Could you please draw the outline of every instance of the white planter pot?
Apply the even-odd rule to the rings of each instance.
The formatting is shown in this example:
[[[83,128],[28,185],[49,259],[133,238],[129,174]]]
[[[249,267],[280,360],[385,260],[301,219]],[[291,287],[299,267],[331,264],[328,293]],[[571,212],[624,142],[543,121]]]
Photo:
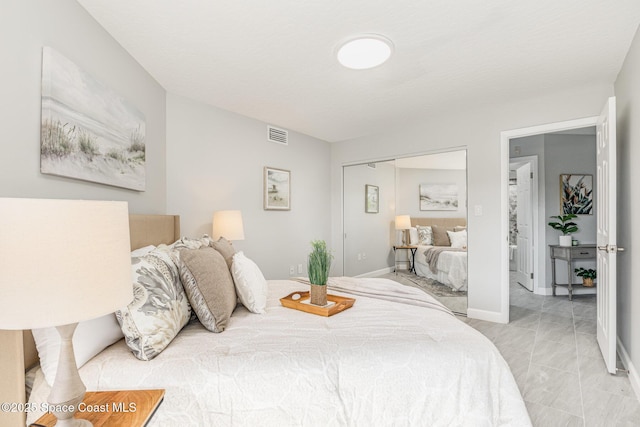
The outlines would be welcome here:
[[[563,235],[559,236],[559,245],[562,246],[568,247],[572,246],[572,239],[571,235]]]

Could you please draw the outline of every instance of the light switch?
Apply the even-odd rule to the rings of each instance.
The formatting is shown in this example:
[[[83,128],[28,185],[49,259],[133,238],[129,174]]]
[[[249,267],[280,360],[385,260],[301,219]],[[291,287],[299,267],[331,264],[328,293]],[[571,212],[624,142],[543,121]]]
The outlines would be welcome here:
[[[474,215],[477,216],[482,216],[483,214],[483,212],[482,205],[474,205]]]

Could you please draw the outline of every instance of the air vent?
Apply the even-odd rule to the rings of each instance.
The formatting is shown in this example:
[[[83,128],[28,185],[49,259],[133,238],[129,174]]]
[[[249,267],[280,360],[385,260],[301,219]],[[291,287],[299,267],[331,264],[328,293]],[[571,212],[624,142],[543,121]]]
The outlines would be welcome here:
[[[268,141],[284,145],[288,145],[288,131],[278,128],[272,126],[268,126]]]

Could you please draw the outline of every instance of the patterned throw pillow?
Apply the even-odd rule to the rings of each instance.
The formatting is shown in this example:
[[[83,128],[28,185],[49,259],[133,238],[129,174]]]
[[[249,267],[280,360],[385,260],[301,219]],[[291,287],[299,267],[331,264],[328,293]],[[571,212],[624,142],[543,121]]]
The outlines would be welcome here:
[[[138,359],[147,361],[152,359],[162,352],[190,319],[190,307],[179,278],[178,269],[171,258],[168,250],[156,249],[141,257],[132,257],[132,274],[134,299],[128,306],[116,312],[116,316],[124,334],[127,345]]]
[[[418,244],[421,245],[432,245],[433,243],[433,238],[432,227],[430,226],[416,226],[418,233]]]

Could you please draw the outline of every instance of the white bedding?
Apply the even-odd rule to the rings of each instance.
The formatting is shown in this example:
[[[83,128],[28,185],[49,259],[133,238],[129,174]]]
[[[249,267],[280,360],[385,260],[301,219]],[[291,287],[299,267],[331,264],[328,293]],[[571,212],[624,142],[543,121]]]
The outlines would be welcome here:
[[[404,425],[445,426],[529,426],[530,422],[524,403],[507,364],[489,340],[444,310],[431,308],[441,305],[419,290],[406,287],[384,279],[359,279],[356,296],[330,289],[330,293],[356,297],[356,305],[342,313],[326,318],[282,307],[278,299],[306,286],[294,281],[270,281],[266,315],[253,314],[238,305],[225,332],[218,334],[207,331],[196,321],[184,328],[166,350],[149,362],[137,360],[122,340],[108,348],[80,369],[88,390],[166,388],[165,398],[151,422],[151,426],[217,426],[294,425],[317,426],[339,425],[362,426]],[[35,403],[47,398],[47,388],[40,375],[31,398]],[[387,297],[420,300],[419,304],[393,302]],[[367,287],[374,288],[380,299],[364,296]],[[353,283],[339,282],[341,289],[349,290]],[[393,295],[396,285],[401,293]]]
[[[426,262],[425,251],[434,246],[419,245],[415,255],[415,269],[418,276],[426,277],[437,281],[448,286],[457,291],[467,291],[467,252],[444,251],[440,254],[437,265],[437,273],[434,273]]]

